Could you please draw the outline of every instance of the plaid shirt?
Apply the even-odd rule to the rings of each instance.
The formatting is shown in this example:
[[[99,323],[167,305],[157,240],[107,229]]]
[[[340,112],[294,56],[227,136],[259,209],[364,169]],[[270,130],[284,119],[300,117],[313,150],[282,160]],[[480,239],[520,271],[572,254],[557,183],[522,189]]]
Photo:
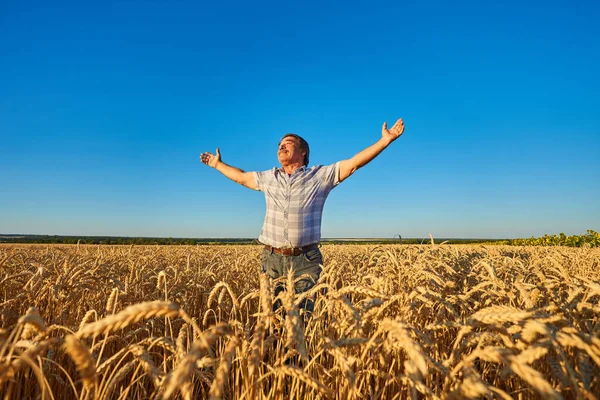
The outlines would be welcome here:
[[[310,168],[300,167],[290,176],[281,168],[274,168],[270,170],[255,173],[258,190],[265,193],[266,203],[266,214],[262,230],[258,240],[264,244],[279,248],[284,247],[301,247],[320,242],[321,236],[321,224],[323,208],[327,197],[330,192],[339,182],[339,162],[329,166],[318,165]]]

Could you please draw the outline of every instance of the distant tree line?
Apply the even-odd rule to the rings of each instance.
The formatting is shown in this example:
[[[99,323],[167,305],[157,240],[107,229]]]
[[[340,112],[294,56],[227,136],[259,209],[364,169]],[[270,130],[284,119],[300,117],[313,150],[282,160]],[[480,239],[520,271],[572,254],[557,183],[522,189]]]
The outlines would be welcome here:
[[[202,244],[204,245],[225,244],[260,244],[256,239],[246,238],[183,238],[131,237],[93,236],[72,236],[50,235],[0,235],[0,243],[14,243],[69,244],[96,244],[119,245],[190,245]],[[429,237],[420,239],[416,238],[402,238],[397,234],[393,239],[323,239],[321,244],[431,244],[431,240]],[[496,240],[484,239],[456,239],[434,238],[434,244],[447,243],[451,244],[488,243],[493,242]]]
[[[49,235],[8,235],[4,236],[0,236],[0,243],[25,243],[58,244],[95,244],[124,245],[185,245],[208,244],[251,244],[258,243],[256,240],[244,238],[240,239],[206,238],[199,239],[189,238],[176,238],[126,237],[96,236],[71,236]]]
[[[581,247],[600,247],[600,233],[596,232],[593,230],[587,230],[587,233],[583,235],[566,235],[563,233],[556,235],[546,235],[536,238],[532,237],[527,239],[515,239],[510,241],[512,245],[523,245],[546,246],[558,246]]]

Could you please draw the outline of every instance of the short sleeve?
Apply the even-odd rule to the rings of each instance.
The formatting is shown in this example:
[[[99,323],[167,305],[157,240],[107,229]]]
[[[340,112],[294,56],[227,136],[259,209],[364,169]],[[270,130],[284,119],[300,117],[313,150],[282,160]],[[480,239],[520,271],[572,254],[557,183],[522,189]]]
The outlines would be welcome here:
[[[339,178],[339,172],[340,164],[341,163],[337,162],[331,165],[322,167],[320,171],[319,171],[322,175],[322,180],[325,187],[329,190],[333,189],[340,183]]]
[[[263,191],[262,188],[262,184],[261,173],[259,172],[253,172],[255,179],[255,180],[257,187],[256,191]]]
[[[273,170],[265,170],[267,171],[254,172],[256,184],[257,186],[257,190],[260,191],[264,192],[265,190],[265,186],[268,181],[270,176],[273,174]]]

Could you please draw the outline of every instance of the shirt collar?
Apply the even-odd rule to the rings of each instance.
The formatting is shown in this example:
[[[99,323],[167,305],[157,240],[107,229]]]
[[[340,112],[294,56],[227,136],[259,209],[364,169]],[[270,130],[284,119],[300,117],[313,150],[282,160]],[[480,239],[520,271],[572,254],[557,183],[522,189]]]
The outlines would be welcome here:
[[[302,165],[304,166],[299,167],[296,169],[294,171],[292,175],[297,174],[295,173],[303,172],[306,170],[306,166]],[[275,170],[281,173],[285,173],[284,168],[282,167],[278,167],[280,168],[275,167]]]

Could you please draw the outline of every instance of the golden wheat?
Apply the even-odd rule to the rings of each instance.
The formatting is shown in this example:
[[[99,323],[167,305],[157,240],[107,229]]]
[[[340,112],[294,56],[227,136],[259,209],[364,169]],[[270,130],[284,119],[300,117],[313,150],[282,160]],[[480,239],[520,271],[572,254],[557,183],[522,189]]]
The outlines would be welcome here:
[[[233,399],[298,398],[312,399],[411,398],[597,398],[600,386],[600,249],[585,248],[455,245],[328,245],[321,247],[325,259],[320,280],[310,291],[298,294],[292,289],[299,278],[291,274],[274,282],[260,272],[260,246],[93,246],[83,245],[0,245],[0,396],[4,398],[104,399],[117,398],[229,398]],[[300,306],[309,298],[315,302],[310,319]]]

